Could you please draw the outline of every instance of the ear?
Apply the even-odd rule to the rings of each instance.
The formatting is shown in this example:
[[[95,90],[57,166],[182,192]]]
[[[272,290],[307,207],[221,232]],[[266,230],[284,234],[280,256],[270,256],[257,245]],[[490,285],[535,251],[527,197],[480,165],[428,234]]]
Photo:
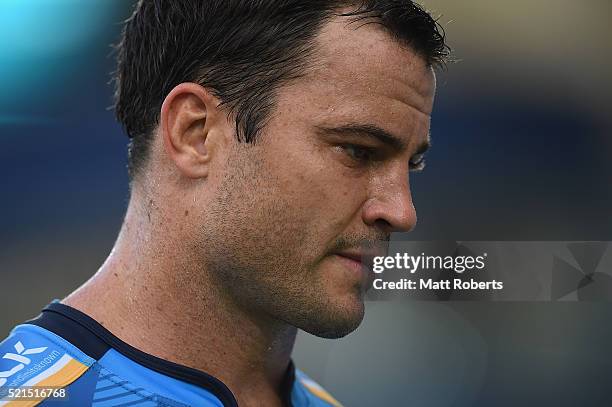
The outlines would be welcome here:
[[[159,128],[166,154],[184,176],[191,178],[207,178],[210,168],[210,162],[218,151],[219,138],[224,136],[222,125],[227,123],[223,112],[218,108],[219,102],[208,90],[195,83],[180,83],[166,97],[161,108]]]

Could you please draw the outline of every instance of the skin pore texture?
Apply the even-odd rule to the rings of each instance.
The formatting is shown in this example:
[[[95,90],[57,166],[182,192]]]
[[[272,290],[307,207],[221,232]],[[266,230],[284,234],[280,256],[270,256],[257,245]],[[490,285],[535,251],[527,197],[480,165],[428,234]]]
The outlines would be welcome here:
[[[356,329],[364,315],[363,295],[368,280],[345,256],[376,240],[387,240],[392,231],[409,231],[417,222],[408,181],[409,162],[428,141],[430,116],[435,90],[435,75],[420,56],[391,38],[378,24],[349,23],[347,17],[337,17],[326,24],[316,39],[317,49],[306,75],[278,88],[275,109],[255,145],[236,142],[234,124],[217,99],[203,87],[190,83],[178,85],[165,99],[147,167],[135,178],[125,221],[111,254],[96,274],[63,302],[90,315],[122,340],[147,353],[215,375],[231,389],[241,406],[280,406],[279,389],[289,363],[297,328],[323,337],[341,337]],[[371,129],[381,129],[396,140],[391,144],[371,135]]]

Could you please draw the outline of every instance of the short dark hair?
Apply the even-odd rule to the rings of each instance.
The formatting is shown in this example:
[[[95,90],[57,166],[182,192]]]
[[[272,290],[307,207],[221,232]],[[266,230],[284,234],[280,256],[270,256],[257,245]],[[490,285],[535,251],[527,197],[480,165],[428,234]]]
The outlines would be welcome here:
[[[264,125],[274,104],[274,94],[280,85],[303,74],[314,46],[313,41],[323,24],[333,16],[345,15],[361,21],[380,23],[391,36],[409,46],[431,65],[443,64],[450,51],[444,40],[444,31],[426,11],[410,0],[367,0],[363,1],[313,0],[139,0],[130,18],[126,22],[117,49],[117,69],[115,73],[115,109],[117,118],[131,139],[129,150],[128,167],[131,179],[141,169],[147,158],[153,132],[158,124],[160,108],[167,94],[180,82],[196,82],[211,91],[231,113],[236,122],[236,136],[239,141],[253,142]],[[340,9],[352,7],[348,13],[341,13]]]

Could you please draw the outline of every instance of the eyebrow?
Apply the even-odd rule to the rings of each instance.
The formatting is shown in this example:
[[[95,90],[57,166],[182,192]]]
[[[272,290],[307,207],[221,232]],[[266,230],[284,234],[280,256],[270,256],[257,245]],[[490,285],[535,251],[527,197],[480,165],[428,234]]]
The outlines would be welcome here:
[[[375,139],[384,144],[394,149],[402,151],[407,148],[406,142],[383,129],[375,125],[367,124],[351,124],[337,127],[331,127],[317,126],[318,130],[327,133],[335,134],[341,136],[357,136]],[[420,143],[415,152],[415,155],[419,154],[423,154],[430,148],[431,144],[428,136],[427,141]]]

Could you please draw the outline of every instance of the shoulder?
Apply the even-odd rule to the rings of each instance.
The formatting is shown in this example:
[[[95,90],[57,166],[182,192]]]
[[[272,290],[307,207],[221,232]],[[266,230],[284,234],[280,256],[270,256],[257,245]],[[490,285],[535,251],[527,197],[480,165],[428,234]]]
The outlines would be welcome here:
[[[151,370],[133,361],[111,348],[103,349],[103,356],[95,359],[69,341],[49,330],[34,324],[28,323],[16,326],[7,338],[0,343],[0,406],[15,399],[15,395],[28,396],[31,387],[42,395],[36,400],[69,407],[74,406],[82,407],[107,403],[106,405],[135,404],[146,406],[161,406],[184,407],[195,405],[219,407],[222,403],[208,391]],[[53,394],[49,389],[63,389]]]
[[[38,326],[27,324],[22,324],[14,328],[6,339],[0,343],[0,389],[17,388],[25,386],[56,387],[65,387],[80,377],[96,362],[75,347],[58,336]]]
[[[294,405],[297,407],[304,405],[316,407],[342,407],[342,404],[339,402],[332,396],[320,385],[300,370],[296,369],[295,374],[295,386],[298,388],[294,392]],[[301,400],[302,397],[305,400]]]

